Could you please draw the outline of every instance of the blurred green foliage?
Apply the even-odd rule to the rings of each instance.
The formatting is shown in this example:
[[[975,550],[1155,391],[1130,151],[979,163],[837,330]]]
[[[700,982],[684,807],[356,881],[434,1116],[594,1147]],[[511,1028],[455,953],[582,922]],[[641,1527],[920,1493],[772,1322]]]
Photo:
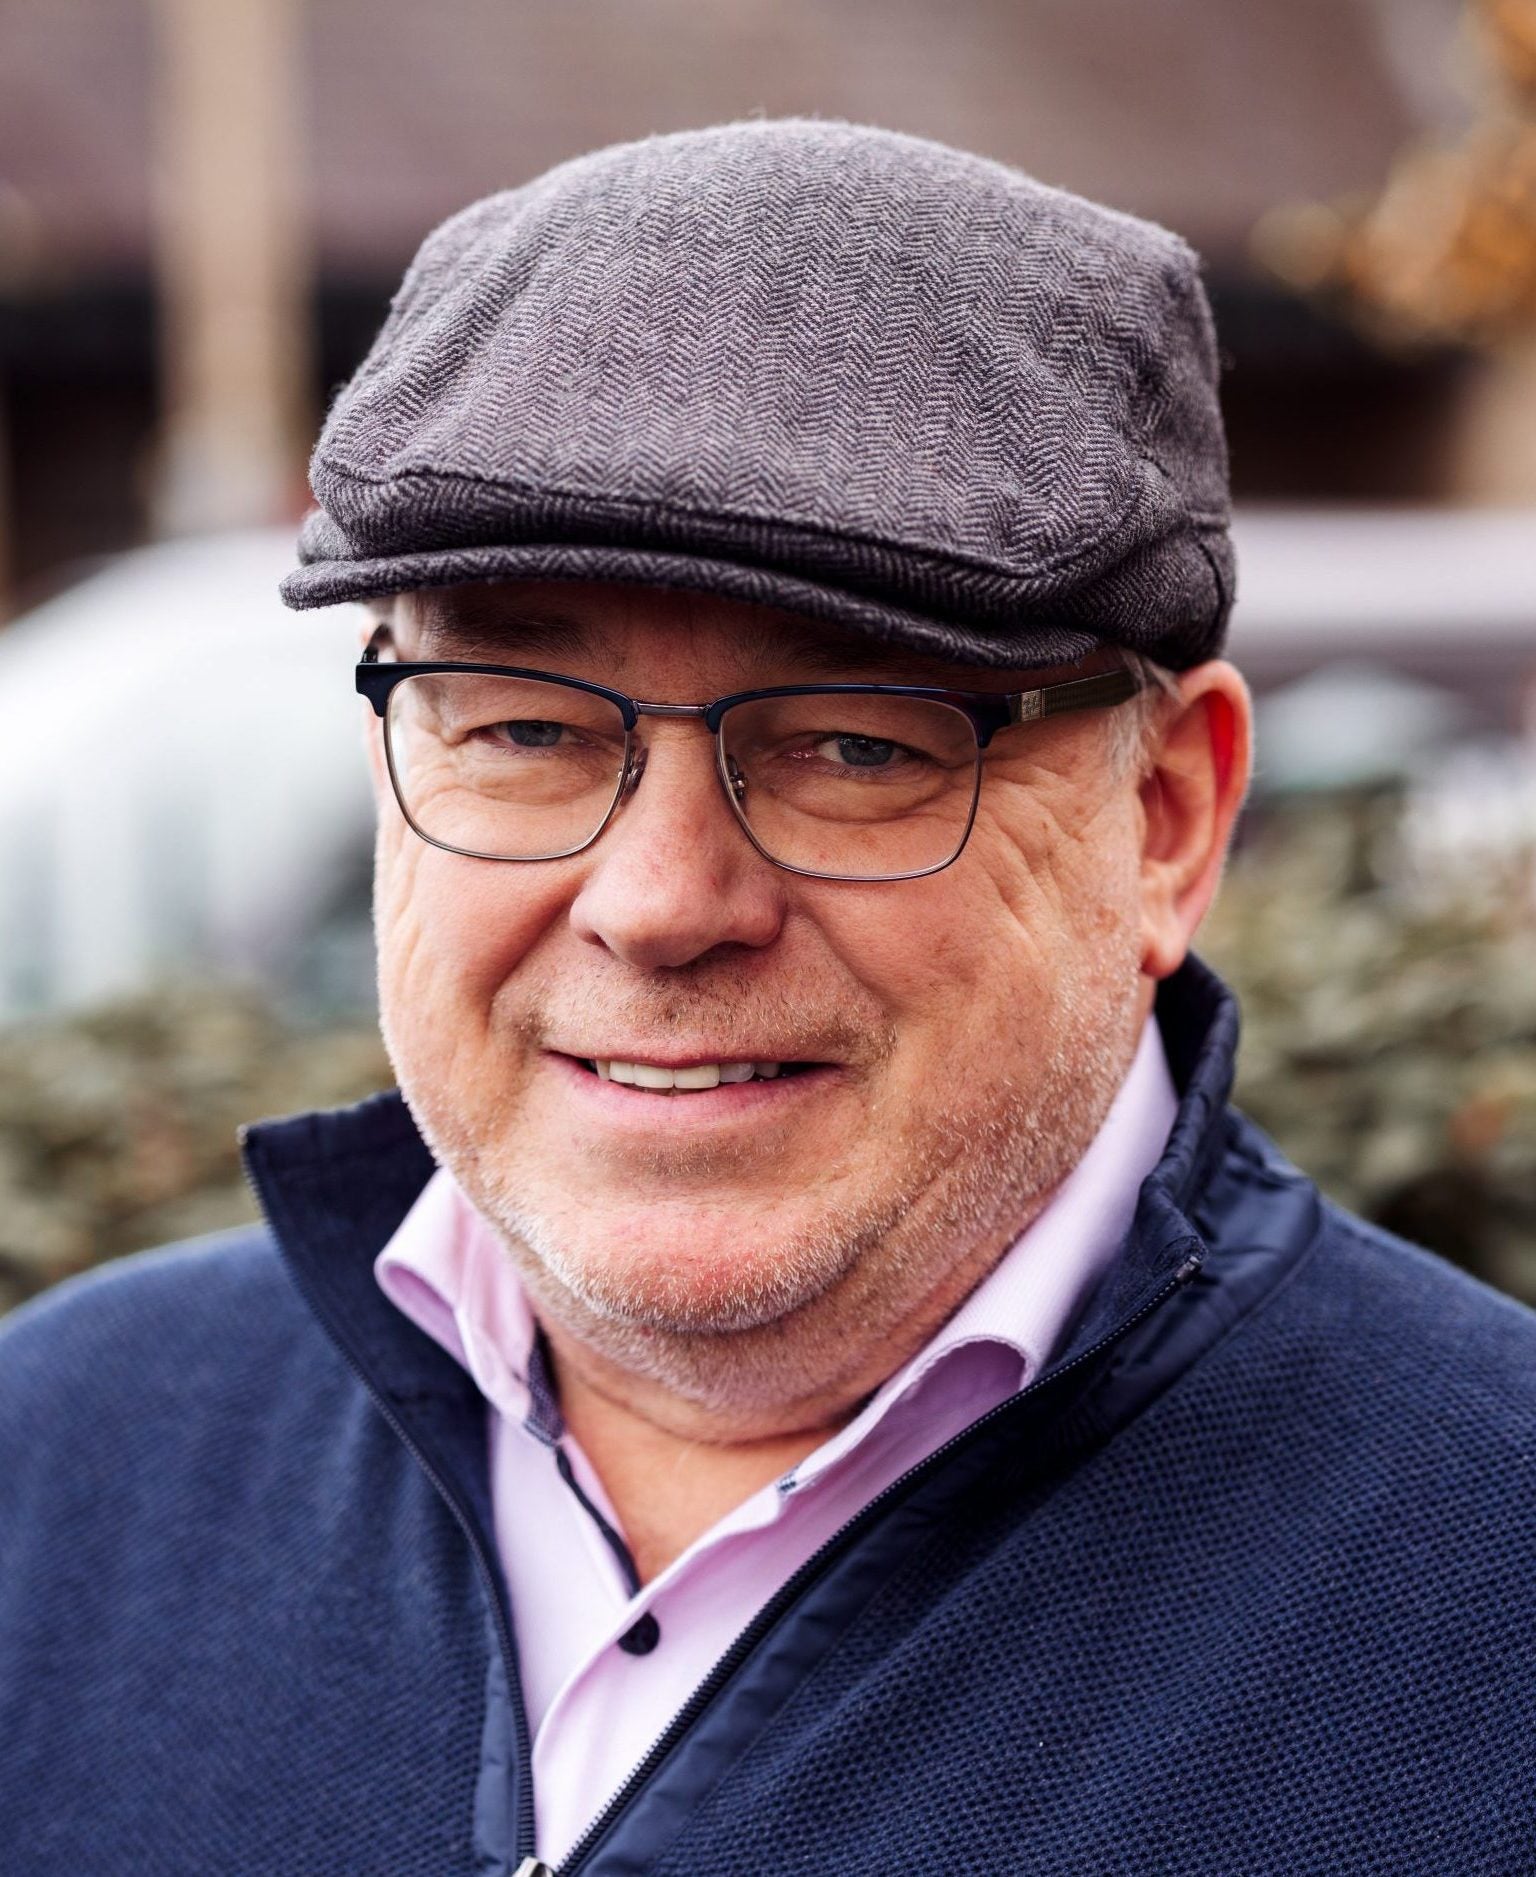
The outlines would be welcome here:
[[[1202,941],[1202,953],[1238,992],[1244,1018],[1235,1098],[1328,1193],[1349,1208],[1456,1261],[1487,1281],[1536,1304],[1536,872],[1531,855],[1513,855],[1472,882],[1459,877],[1454,900],[1401,864],[1391,799],[1366,796],[1325,804],[1306,798],[1271,813],[1235,858]]]
[[[84,1015],[18,1027],[0,1039],[0,1310],[61,1277],[117,1255],[241,1223],[258,1215],[240,1168],[236,1130],[245,1122],[302,1108],[344,1104],[389,1084],[392,1078],[377,1032],[371,1025],[321,1029],[287,1022],[260,996],[234,986],[174,986]]]
[[[1237,1098],[1291,1156],[1344,1204],[1458,1261],[1492,1283],[1536,1302],[1536,931],[1528,872],[1447,905],[1406,897],[1378,862],[1391,830],[1378,801],[1310,802],[1253,830],[1233,864],[1201,949],[1238,991],[1245,1013]],[[226,1226],[255,1216],[238,1164],[236,1128],[262,1115],[348,1102],[390,1082],[389,1068],[372,1026],[312,1027],[285,1021],[257,995],[226,987],[180,987],[79,1017],[16,1028],[0,1040],[0,1309],[64,1275],[121,1253]]]

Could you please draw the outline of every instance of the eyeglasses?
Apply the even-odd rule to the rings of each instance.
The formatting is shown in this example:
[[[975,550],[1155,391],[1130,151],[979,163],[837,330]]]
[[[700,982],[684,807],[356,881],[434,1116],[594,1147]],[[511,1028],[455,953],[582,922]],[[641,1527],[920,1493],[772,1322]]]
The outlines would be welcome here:
[[[569,857],[593,845],[643,776],[648,752],[636,733],[640,717],[698,718],[714,738],[717,771],[727,802],[747,837],[766,859],[790,872],[818,878],[873,882],[918,878],[949,866],[962,851],[975,819],[985,750],[998,730],[1070,712],[1120,705],[1142,689],[1140,674],[1128,667],[1010,695],[882,684],[794,685],[739,692],[699,705],[645,702],[596,683],[537,670],[454,662],[380,663],[380,632],[356,669],[356,686],[383,722],[388,770],[404,818],[421,839],[474,859],[531,862]]]

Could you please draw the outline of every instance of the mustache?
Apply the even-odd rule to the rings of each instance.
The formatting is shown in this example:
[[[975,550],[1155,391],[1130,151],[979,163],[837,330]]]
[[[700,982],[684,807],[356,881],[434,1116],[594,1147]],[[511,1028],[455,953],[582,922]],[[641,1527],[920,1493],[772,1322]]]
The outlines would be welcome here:
[[[588,986],[550,987],[524,1004],[515,1023],[524,1040],[539,1048],[569,1048],[571,1038],[598,1045],[616,1041],[632,1047],[640,1041],[698,1043],[721,1056],[832,1062],[868,1067],[895,1050],[895,1028],[873,997],[858,984],[819,985],[798,974],[792,984],[768,984],[755,975],[727,967],[629,983],[602,979]]]

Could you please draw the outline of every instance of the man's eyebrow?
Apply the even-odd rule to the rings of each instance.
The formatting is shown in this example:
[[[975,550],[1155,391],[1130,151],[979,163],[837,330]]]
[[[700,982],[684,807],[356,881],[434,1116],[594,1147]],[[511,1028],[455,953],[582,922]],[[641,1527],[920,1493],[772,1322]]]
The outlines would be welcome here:
[[[1000,672],[949,666],[944,661],[877,640],[827,635],[812,625],[805,628],[766,625],[749,627],[742,638],[747,655],[768,662],[792,661],[797,676],[809,681],[884,682],[930,688],[966,691],[997,689]],[[1008,672],[1007,681],[1027,689],[1061,675],[1055,667],[1041,667],[1038,671],[1022,668]],[[1074,664],[1066,671],[1068,676],[1083,675]]]
[[[556,615],[499,612],[494,619],[434,617],[429,611],[420,621],[417,658],[425,662],[515,663],[530,656],[566,660],[591,649],[592,632],[576,621]]]
[[[911,682],[922,683],[925,668],[922,659],[908,657],[898,648],[888,647],[873,639],[865,641],[828,635],[811,624],[803,628],[768,624],[744,628],[739,645],[746,656],[765,662],[790,661],[808,677],[859,680],[911,673]]]

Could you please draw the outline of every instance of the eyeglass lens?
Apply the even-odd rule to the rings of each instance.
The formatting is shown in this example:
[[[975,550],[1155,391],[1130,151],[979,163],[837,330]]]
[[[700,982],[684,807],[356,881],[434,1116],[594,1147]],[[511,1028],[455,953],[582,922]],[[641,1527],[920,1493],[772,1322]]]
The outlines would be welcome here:
[[[722,724],[721,744],[735,788],[737,810],[759,847],[774,860],[802,871],[839,877],[883,878],[926,871],[951,861],[965,840],[975,802],[979,765],[974,729],[964,712],[930,699],[815,692],[749,701],[729,709]]]
[[[814,691],[745,701],[726,712],[719,738],[728,798],[754,841],[770,859],[798,870],[837,877],[888,878],[947,865],[963,844],[975,805],[980,762],[973,727],[964,712],[936,700]],[[624,719],[610,699],[550,681],[460,672],[416,675],[393,688],[387,720],[389,760],[400,805],[416,831],[436,844],[481,857],[526,860],[558,857],[583,848],[602,827],[622,787],[626,747]]]

